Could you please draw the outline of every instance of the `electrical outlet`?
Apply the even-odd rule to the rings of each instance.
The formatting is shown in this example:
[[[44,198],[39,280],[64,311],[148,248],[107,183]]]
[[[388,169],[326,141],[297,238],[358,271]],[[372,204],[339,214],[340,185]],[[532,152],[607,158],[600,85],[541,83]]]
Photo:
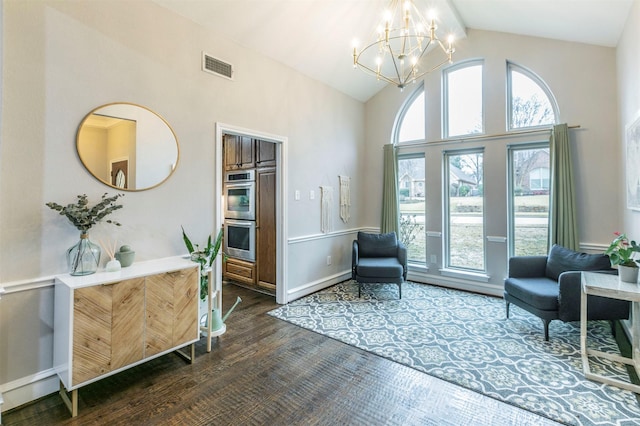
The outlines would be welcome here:
[[[437,259],[436,255],[431,255],[430,257],[430,261],[432,264],[436,264],[437,263]]]
[[[301,195],[299,190],[295,190],[294,194],[294,198],[297,202],[298,200],[299,202]]]
[[[332,258],[329,254],[329,256],[327,256],[326,261],[327,266],[331,265],[332,263]]]

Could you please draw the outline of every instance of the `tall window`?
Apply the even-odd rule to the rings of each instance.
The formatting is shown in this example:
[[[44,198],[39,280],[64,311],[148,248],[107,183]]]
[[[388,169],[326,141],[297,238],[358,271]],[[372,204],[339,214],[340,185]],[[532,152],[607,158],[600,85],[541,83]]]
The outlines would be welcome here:
[[[446,192],[446,217],[447,267],[479,271],[485,271],[485,251],[483,177],[483,152],[478,150],[459,152],[445,152],[445,163],[447,187]]]
[[[400,143],[412,141],[425,140],[425,97],[423,88],[420,88],[407,100],[404,107],[398,115],[397,134],[397,142]]]
[[[456,136],[483,133],[483,95],[482,80],[483,66],[481,61],[471,61],[445,70],[443,77],[443,133],[445,138]]]
[[[425,159],[423,154],[417,155],[403,155],[398,158],[399,199],[400,213],[400,239],[407,248],[408,261],[426,266],[426,231],[425,227],[426,219],[425,168]]]
[[[557,109],[556,104],[550,91],[544,82],[532,72],[509,62],[507,66],[508,72],[507,78],[508,86],[508,114],[509,120],[508,127],[510,130],[531,127],[550,125],[556,123]]]
[[[536,144],[509,149],[509,172],[510,237],[509,251],[511,256],[536,255],[545,255],[548,251],[547,242],[549,222],[549,207],[550,203],[549,188],[550,179],[549,170],[549,145],[546,143]]]

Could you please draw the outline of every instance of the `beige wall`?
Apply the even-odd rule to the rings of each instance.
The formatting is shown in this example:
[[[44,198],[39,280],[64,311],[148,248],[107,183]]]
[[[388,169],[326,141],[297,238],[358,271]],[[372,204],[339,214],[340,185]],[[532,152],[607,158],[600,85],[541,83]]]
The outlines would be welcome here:
[[[355,160],[363,149],[363,104],[293,71],[217,36],[149,2],[83,2],[5,1],[5,77],[2,165],[1,249],[3,253],[1,282],[26,279],[64,272],[65,266],[61,252],[76,239],[76,230],[43,206],[46,201],[69,202],[82,192],[94,198],[109,189],[95,182],[76,157],[74,140],[76,128],[86,113],[96,106],[117,100],[139,103],[161,114],[172,126],[180,141],[181,161],[174,175],[163,186],[148,192],[127,194],[123,199],[124,207],[117,215],[123,229],[95,228],[95,236],[115,235],[136,248],[140,260],[178,254],[184,252],[179,232],[181,223],[203,238],[213,229],[213,185],[221,172],[214,170],[214,127],[216,121],[288,137],[288,177],[291,188],[314,189],[323,184],[337,185],[337,174],[353,175],[358,186]],[[290,237],[319,233],[319,199],[291,204],[289,230]],[[203,50],[235,64],[234,82],[200,71],[200,57]],[[29,176],[29,197],[18,183]],[[352,216],[357,219],[357,203]]]
[[[640,212],[631,210],[626,208],[626,198],[624,192],[626,185],[624,172],[626,168],[625,146],[625,128],[640,117],[640,1],[635,0],[626,23],[624,32],[619,43],[617,51],[617,58],[619,109],[620,113],[619,126],[620,143],[617,150],[611,152],[610,155],[618,157],[621,164],[617,177],[616,186],[620,190],[621,195],[618,209],[610,209],[610,214],[618,216],[621,223],[618,229],[621,232],[626,232],[629,237],[636,240],[640,240]],[[640,167],[637,163],[634,167]]]

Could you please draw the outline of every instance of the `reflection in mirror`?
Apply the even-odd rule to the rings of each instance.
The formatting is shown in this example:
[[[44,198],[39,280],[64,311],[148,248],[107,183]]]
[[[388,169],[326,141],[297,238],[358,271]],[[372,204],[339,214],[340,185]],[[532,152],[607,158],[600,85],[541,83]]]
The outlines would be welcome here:
[[[92,175],[107,185],[121,190],[138,191],[152,188],[164,182],[174,171],[180,155],[176,136],[167,122],[161,117],[145,107],[128,103],[115,103],[99,107],[90,112],[80,124],[77,135],[77,150],[82,163]]]

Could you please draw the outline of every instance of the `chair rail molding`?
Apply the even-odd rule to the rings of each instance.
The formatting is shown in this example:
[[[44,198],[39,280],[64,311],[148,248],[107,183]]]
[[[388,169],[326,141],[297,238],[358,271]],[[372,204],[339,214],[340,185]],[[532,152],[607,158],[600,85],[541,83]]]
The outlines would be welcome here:
[[[328,239],[347,235],[356,233],[361,231],[364,232],[380,232],[379,228],[365,227],[361,227],[359,228],[354,228],[343,230],[334,231],[327,233],[320,233],[301,236],[296,237],[292,237],[288,239],[288,244],[292,245],[293,244],[303,243],[317,240]]]
[[[46,277],[42,277],[9,282],[4,283],[0,283],[0,299],[4,296],[15,293],[49,287],[53,287],[55,282],[55,276],[48,276]]]

